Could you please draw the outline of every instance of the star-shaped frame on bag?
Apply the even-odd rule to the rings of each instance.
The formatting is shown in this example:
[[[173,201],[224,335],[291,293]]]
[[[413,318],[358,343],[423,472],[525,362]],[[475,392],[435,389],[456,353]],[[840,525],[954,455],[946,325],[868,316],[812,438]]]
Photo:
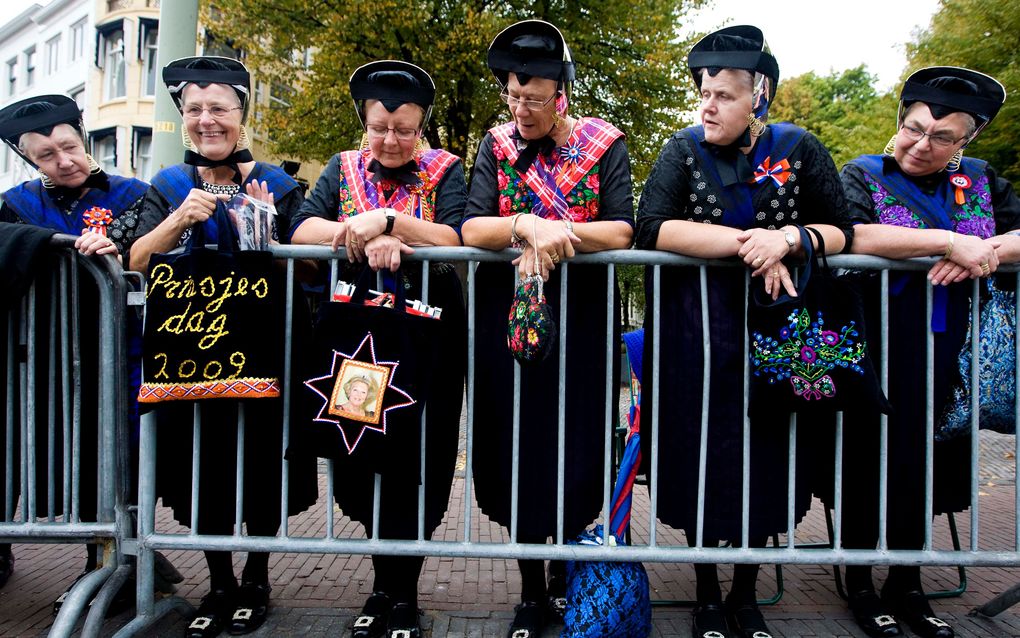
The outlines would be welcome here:
[[[375,358],[374,336],[369,331],[351,355],[334,350],[329,374],[304,381],[304,385],[324,401],[313,421],[334,424],[341,433],[348,454],[353,454],[367,429],[383,434],[387,434],[387,414],[393,410],[413,405],[417,402],[407,392],[392,384],[400,362],[380,361]]]

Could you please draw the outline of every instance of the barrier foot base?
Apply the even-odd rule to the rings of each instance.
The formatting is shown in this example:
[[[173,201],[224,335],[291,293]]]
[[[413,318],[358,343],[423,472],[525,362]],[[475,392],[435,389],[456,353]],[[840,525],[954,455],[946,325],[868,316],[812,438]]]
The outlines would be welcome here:
[[[130,622],[114,634],[113,638],[131,638],[135,636],[147,636],[152,634],[146,630],[174,610],[182,615],[186,616],[194,612],[194,607],[181,597],[174,596],[157,601],[154,606],[152,615],[142,616],[137,616]]]

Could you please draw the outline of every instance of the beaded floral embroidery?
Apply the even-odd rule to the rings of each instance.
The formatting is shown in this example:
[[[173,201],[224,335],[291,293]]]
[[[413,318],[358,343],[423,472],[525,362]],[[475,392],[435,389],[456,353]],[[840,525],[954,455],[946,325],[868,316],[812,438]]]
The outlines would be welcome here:
[[[499,215],[504,216],[511,216],[518,213],[530,213],[538,197],[529,189],[526,183],[497,144],[492,149],[498,163],[497,182],[499,193]],[[599,164],[596,163],[571,191],[565,197],[572,222],[591,222],[597,217],[599,208]],[[560,151],[561,161],[568,161],[562,157],[565,149],[561,147]],[[569,161],[577,161],[575,157]]]
[[[965,204],[953,206],[952,217],[955,232],[986,238],[995,235],[995,224],[988,180],[986,175],[981,175],[967,191]],[[868,186],[878,219],[878,223],[909,228],[928,228],[927,224],[915,213],[901,203],[896,197],[891,194],[877,181],[865,174],[865,180]]]
[[[416,209],[420,202],[420,218],[426,221],[434,221],[435,195],[434,185],[426,171],[419,171],[415,173],[419,180],[419,184],[406,186],[411,196],[410,200]],[[344,221],[351,216],[359,214],[344,172],[340,171],[340,183],[338,191],[338,221]],[[395,191],[401,184],[384,180],[380,180],[376,187],[380,191],[386,190]],[[411,214],[418,216],[419,210],[411,210]]]
[[[817,400],[834,397],[836,393],[835,382],[828,373],[836,368],[845,368],[862,375],[864,371],[860,364],[865,355],[865,343],[856,339],[859,335],[854,322],[835,331],[825,329],[822,313],[818,311],[816,320],[812,321],[809,311],[802,308],[792,312],[788,318],[788,323],[779,330],[778,339],[755,332],[750,357],[755,376],[765,376],[771,385],[789,379],[795,395],[807,400]]]

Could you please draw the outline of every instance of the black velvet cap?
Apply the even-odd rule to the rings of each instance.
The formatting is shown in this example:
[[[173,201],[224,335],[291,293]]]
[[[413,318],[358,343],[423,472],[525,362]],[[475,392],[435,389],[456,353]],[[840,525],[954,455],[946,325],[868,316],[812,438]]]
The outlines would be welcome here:
[[[560,31],[552,24],[539,20],[526,20],[514,24],[501,31],[493,40],[488,50],[487,60],[488,66],[500,85],[505,87],[511,72],[520,75],[539,77],[569,84],[575,80],[575,67],[568,47]]]
[[[193,56],[172,61],[163,68],[162,73],[163,81],[179,111],[182,107],[184,85],[192,83],[204,87],[210,84],[222,84],[231,86],[238,95],[243,110],[242,121],[246,120],[249,110],[251,87],[250,73],[242,63],[232,58],[217,56]]]
[[[16,147],[22,134],[30,132],[43,132],[59,124],[69,124],[81,134],[81,113],[77,104],[73,99],[65,95],[54,94],[32,97],[16,102],[0,110],[0,138]],[[35,106],[37,108],[25,108]]]
[[[700,89],[702,75],[696,71],[704,68],[717,69],[737,69],[760,73],[771,79],[773,87],[779,83],[779,68],[778,63],[770,51],[760,28],[748,25],[738,25],[724,28],[705,36],[693,46],[688,56],[688,66],[696,84]]]
[[[436,93],[434,81],[428,73],[418,66],[407,62],[392,60],[383,60],[365,64],[354,71],[349,80],[350,91],[360,118],[364,120],[363,109],[365,100],[375,99],[381,101],[388,111],[392,112],[404,104],[410,103],[419,105],[426,113],[430,112]]]
[[[941,66],[921,69],[910,75],[905,82],[901,94],[902,111],[911,104],[919,101],[928,105],[937,120],[953,112],[961,112],[969,114],[979,120],[979,124],[986,124],[994,118],[1004,103],[1006,96],[1006,92],[1002,84],[988,75],[965,68]]]

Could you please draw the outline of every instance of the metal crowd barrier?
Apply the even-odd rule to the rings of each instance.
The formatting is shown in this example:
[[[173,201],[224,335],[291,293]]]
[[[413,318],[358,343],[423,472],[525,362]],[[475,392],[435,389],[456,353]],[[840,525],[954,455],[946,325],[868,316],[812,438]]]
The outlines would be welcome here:
[[[126,446],[117,444],[127,438],[124,366],[126,347],[124,338],[125,288],[119,263],[112,257],[83,257],[73,248],[74,236],[56,234],[50,242],[57,267],[38,276],[49,279],[51,294],[47,300],[35,282],[8,313],[5,338],[6,424],[3,471],[5,488],[0,505],[0,543],[93,543],[99,545],[99,568],[77,582],[66,599],[50,631],[51,636],[69,636],[94,597],[81,636],[97,636],[109,603],[132,569],[124,564],[120,541],[132,534],[126,503],[129,475]],[[98,291],[98,320],[103,329],[93,335],[82,335],[79,303],[85,293],[91,295]],[[86,374],[99,378],[95,414],[82,414],[83,378]],[[84,489],[94,489],[97,508],[94,521],[82,520],[81,504]],[[80,351],[83,337],[97,341],[98,361],[82,362]],[[94,477],[81,467],[82,451],[91,447],[97,457]],[[46,423],[36,423],[36,409],[46,402]],[[38,370],[28,363],[36,361],[47,343],[48,353]],[[39,489],[45,490],[47,506],[41,512],[36,496]],[[83,420],[97,424],[94,434],[83,427]]]
[[[462,518],[457,541],[424,539],[424,498],[419,498],[417,540],[385,540],[378,537],[378,523],[369,538],[337,537],[332,488],[333,462],[327,462],[325,533],[322,537],[293,536],[288,528],[287,459],[280,458],[281,502],[282,525],[276,537],[252,537],[245,534],[242,524],[244,435],[242,410],[239,415],[235,525],[233,535],[201,535],[195,532],[199,497],[199,463],[192,463],[192,527],[187,533],[168,533],[155,528],[155,418],[150,414],[142,417],[140,444],[138,536],[124,542],[127,553],[138,555],[138,602],[136,618],[115,635],[136,635],[172,609],[185,610],[189,605],[178,598],[153,599],[155,549],[413,555],[507,559],[626,560],[653,562],[807,564],[876,564],[1017,566],[1020,562],[1020,522],[1014,513],[1014,544],[1006,549],[982,549],[978,493],[979,437],[973,436],[969,544],[960,551],[937,549],[932,541],[933,400],[929,391],[927,421],[926,526],[922,550],[889,550],[887,542],[886,496],[889,489],[887,466],[887,419],[881,419],[879,545],[875,550],[843,549],[841,537],[842,508],[839,479],[835,485],[834,534],[830,548],[795,547],[794,495],[797,418],[792,415],[789,426],[790,455],[787,537],[780,547],[748,548],[749,473],[743,473],[742,547],[675,546],[661,543],[656,520],[658,489],[656,481],[650,487],[647,539],[636,539],[634,545],[617,547],[567,545],[561,531],[553,544],[539,545],[517,542],[518,431],[520,422],[519,367],[514,381],[514,432],[511,519],[508,543],[482,542],[472,532],[472,447],[474,408],[471,388],[479,371],[475,356],[476,263],[510,260],[514,253],[465,248],[419,248],[406,260],[423,261],[423,301],[427,302],[429,262],[467,262],[468,337],[466,461]],[[560,309],[559,373],[564,376],[568,335],[566,331],[566,293],[572,264],[608,264],[606,286],[612,287],[617,264],[644,265],[651,269],[654,289],[658,301],[662,266],[700,267],[703,322],[707,314],[707,268],[741,266],[730,261],[702,260],[653,251],[624,250],[580,255],[560,265],[564,301]],[[935,259],[890,260],[863,256],[834,256],[828,261],[832,267],[881,271],[883,329],[880,345],[883,365],[878,372],[884,387],[888,382],[888,300],[890,270],[925,271]],[[293,304],[297,294],[293,277],[296,259],[333,260],[331,282],[335,286],[338,256],[327,247],[281,246],[273,249],[278,258],[287,259],[287,304]],[[611,450],[617,406],[612,404],[612,392],[607,392],[604,427],[603,514],[609,512],[613,473]],[[561,384],[558,409],[559,445],[558,521],[562,524],[565,421],[564,390]],[[701,539],[704,520],[705,450],[709,420],[703,409],[697,533]],[[613,294],[607,294],[606,364],[619,354],[613,338]],[[659,421],[654,412],[645,427],[651,439],[651,471],[662,461],[658,438]],[[842,417],[837,416],[835,477],[842,477]],[[928,323],[926,372],[930,387],[933,373],[933,334]],[[744,468],[750,457],[750,431],[745,418],[743,445]],[[659,333],[661,314],[657,303],[645,318]],[[293,325],[287,319],[285,361],[289,371]],[[660,392],[658,372],[645,380],[645,392]],[[1020,278],[1020,266],[1002,266],[999,275]],[[284,415],[283,445],[286,449],[293,423]],[[377,475],[374,520],[379,521],[379,479]],[[705,353],[705,402],[711,381]],[[285,406],[294,399],[290,385],[283,390]],[[925,311],[932,316],[932,293],[929,287]],[[194,448],[199,448],[200,423],[194,430]],[[975,303],[973,329],[976,336],[978,307]],[[980,354],[975,344],[972,360],[978,362]],[[606,378],[607,390],[618,379]],[[976,408],[971,426],[977,431]],[[661,355],[653,349],[653,363]],[[971,379],[976,388],[976,367]],[[1015,412],[1020,419],[1020,402]]]

